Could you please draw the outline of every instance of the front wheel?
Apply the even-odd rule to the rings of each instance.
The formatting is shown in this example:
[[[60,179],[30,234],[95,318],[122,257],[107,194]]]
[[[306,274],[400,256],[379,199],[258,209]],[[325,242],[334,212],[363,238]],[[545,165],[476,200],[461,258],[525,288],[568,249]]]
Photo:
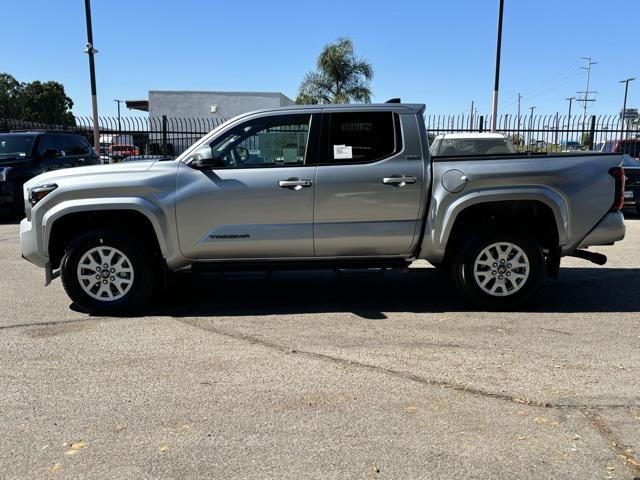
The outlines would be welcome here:
[[[496,310],[520,307],[532,299],[542,287],[545,271],[545,259],[540,245],[534,240],[523,234],[498,234],[476,235],[454,257],[452,263],[452,273],[454,282],[461,293],[475,304]]]
[[[152,293],[154,282],[153,270],[150,255],[139,247],[139,243],[122,231],[102,229],[88,232],[74,240],[61,261],[61,276],[63,285],[71,300],[82,309],[92,313],[107,314],[128,311],[141,305]]]

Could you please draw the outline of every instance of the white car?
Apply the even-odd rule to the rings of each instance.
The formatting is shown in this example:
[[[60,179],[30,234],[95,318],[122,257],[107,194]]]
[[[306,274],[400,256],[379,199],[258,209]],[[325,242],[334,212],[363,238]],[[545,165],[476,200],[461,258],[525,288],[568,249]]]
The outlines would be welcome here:
[[[467,156],[517,153],[516,148],[505,135],[498,133],[470,133],[452,133],[440,134],[436,136],[430,147],[430,154],[433,156]]]

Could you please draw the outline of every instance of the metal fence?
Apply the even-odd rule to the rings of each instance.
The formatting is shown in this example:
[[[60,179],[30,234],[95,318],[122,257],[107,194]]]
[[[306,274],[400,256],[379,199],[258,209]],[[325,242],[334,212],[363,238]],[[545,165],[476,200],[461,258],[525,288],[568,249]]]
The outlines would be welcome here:
[[[575,148],[592,149],[609,140],[624,138],[640,138],[640,123],[636,121],[626,121],[624,127],[619,114],[595,116],[576,115],[572,116],[556,114],[548,115],[521,116],[506,114],[498,117],[498,131],[508,136],[522,150],[549,151],[561,151],[568,147]],[[162,117],[100,117],[99,124],[101,143],[101,156],[111,156],[109,147],[115,144],[135,146],[140,154],[158,154],[172,157],[178,155],[203,136],[225,121],[222,117],[194,118]],[[461,114],[457,115],[425,115],[425,121],[430,137],[443,133],[468,132],[482,132],[490,130],[491,116]],[[93,122],[91,117],[75,117],[73,124],[48,124],[12,119],[0,119],[0,131],[23,130],[61,130],[85,135],[93,144]]]
[[[165,155],[170,157],[177,156],[195,142],[225,121],[225,118],[184,118],[163,116],[159,117],[99,117],[99,125],[101,149],[100,155],[104,157],[111,157],[113,150],[109,148],[113,145],[125,145],[135,147],[140,154]],[[25,130],[51,130],[82,134],[93,144],[93,122],[91,117],[75,117],[73,124],[49,124],[11,119],[0,119],[0,131]]]
[[[607,141],[625,138],[640,138],[640,124],[636,121],[625,121],[624,126],[619,114],[592,116],[577,115],[573,116],[556,114],[549,115],[520,116],[508,114],[498,116],[497,131],[506,135],[523,150],[559,151],[579,145],[582,149],[593,149]],[[461,115],[425,115],[426,127],[431,137],[441,133],[472,132],[484,132],[490,130],[492,116],[459,114]]]

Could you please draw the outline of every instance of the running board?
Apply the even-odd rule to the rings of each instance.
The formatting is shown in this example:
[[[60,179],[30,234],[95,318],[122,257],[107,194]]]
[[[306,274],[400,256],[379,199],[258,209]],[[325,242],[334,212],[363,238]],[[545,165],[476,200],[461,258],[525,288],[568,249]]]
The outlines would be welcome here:
[[[190,269],[194,272],[220,272],[243,271],[271,271],[294,270],[319,270],[324,269],[336,271],[355,270],[361,271],[371,269],[376,270],[407,268],[412,262],[402,258],[373,258],[371,259],[336,259],[326,260],[322,259],[305,261],[296,260],[286,261],[251,261],[229,262],[199,262],[192,265]]]
[[[335,275],[340,279],[358,277],[365,277],[382,278],[384,275],[387,269],[386,267],[359,268],[334,268],[333,270]]]
[[[598,265],[605,265],[607,262],[607,258],[605,255],[585,250],[576,250],[568,256],[584,259]]]

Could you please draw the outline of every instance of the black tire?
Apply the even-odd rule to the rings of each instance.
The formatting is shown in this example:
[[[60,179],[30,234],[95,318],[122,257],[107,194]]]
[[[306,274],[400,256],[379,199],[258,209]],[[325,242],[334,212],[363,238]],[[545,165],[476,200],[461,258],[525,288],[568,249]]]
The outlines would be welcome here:
[[[473,236],[464,246],[461,250],[452,256],[452,278],[457,288],[464,297],[478,306],[494,310],[516,309],[531,301],[541,288],[545,277],[545,257],[539,244],[529,235],[522,233],[480,233]],[[515,245],[526,255],[529,263],[528,275],[521,285],[514,283],[514,277],[507,278],[505,273],[500,277],[500,270],[493,270],[493,266],[485,268],[491,268],[486,275],[479,277],[484,280],[492,276],[493,280],[489,279],[485,287],[490,291],[499,278],[505,278],[503,287],[499,287],[495,294],[491,294],[484,290],[476,276],[474,270],[476,261],[484,250],[488,247],[499,242],[505,242]],[[522,273],[526,270],[514,268],[512,274]],[[498,263],[498,268],[506,268],[509,263],[502,266]],[[510,276],[512,269],[506,269]],[[507,293],[510,289],[514,293]]]
[[[93,314],[104,314],[127,313],[132,312],[146,301],[154,290],[157,269],[153,268],[152,255],[141,247],[140,243],[123,231],[109,228],[91,230],[74,239],[62,258],[61,265],[61,278],[65,291],[74,303],[83,310]],[[87,293],[80,284],[78,276],[78,266],[84,255],[96,247],[103,247],[116,249],[123,253],[127,258],[133,271],[133,278],[128,291],[119,298],[111,300],[107,299],[103,300],[94,298]]]

